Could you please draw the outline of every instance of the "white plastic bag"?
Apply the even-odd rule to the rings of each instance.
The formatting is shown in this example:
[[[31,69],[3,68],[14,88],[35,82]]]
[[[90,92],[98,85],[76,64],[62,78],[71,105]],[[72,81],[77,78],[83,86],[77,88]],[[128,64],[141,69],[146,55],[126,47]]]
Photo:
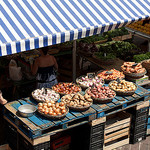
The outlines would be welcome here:
[[[21,67],[17,67],[17,64],[15,60],[11,59],[10,63],[9,64],[9,73],[10,79],[15,81],[19,81],[23,78],[22,77]]]

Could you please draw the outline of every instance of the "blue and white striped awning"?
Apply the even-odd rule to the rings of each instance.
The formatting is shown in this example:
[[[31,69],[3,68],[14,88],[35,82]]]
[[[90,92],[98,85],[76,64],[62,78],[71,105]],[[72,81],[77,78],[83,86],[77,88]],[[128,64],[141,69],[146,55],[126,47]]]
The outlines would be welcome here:
[[[60,43],[67,41],[78,39],[96,34],[102,33],[106,31],[121,27],[126,25],[132,22],[150,17],[150,0],[0,0],[0,56],[21,52]]]

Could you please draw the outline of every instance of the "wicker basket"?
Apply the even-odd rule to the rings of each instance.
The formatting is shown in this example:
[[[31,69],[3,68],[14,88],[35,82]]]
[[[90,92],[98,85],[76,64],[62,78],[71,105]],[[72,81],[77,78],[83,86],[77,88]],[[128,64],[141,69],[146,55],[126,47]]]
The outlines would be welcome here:
[[[113,98],[117,95],[116,94],[115,92],[115,96],[111,98],[104,99],[96,98],[92,97],[93,101],[96,103],[101,103],[102,104],[112,102]],[[86,92],[90,89],[86,89],[85,93],[88,93]],[[113,91],[114,91],[114,90],[113,89]]]
[[[148,71],[146,72],[150,72],[150,59],[148,59],[141,62],[141,63],[143,67]]]
[[[66,106],[69,107],[70,110],[79,111],[84,111],[89,109],[93,103],[91,102],[92,103],[88,106],[79,107],[75,107],[68,105]],[[73,96],[75,94],[70,94]],[[63,99],[66,95],[62,97]],[[70,95],[69,93],[68,95]],[[62,101],[62,100],[61,99],[61,101]]]
[[[117,91],[111,88],[110,85],[111,81],[109,84],[109,88],[115,91],[116,93],[116,95],[125,96],[130,96],[134,94],[137,89],[137,85],[133,83],[136,87],[136,89],[131,91],[124,91],[126,92]]]
[[[56,93],[57,91],[54,90],[54,88],[57,84],[62,83],[69,83],[67,82],[60,82],[58,83],[53,86],[52,87],[52,91],[53,89]],[[78,91],[81,92],[82,91],[81,87],[79,85],[75,84],[72,84],[78,86],[80,90]],[[57,92],[62,96],[66,95],[66,93]],[[75,94],[74,92],[73,94]],[[78,93],[78,92],[77,91],[77,93]]]
[[[65,117],[69,111],[69,109],[66,105],[67,112],[62,115],[54,116],[48,114],[44,114],[44,113],[38,110],[38,111],[41,115],[47,117],[45,118],[56,119],[61,119]]]
[[[45,102],[42,100],[40,100],[35,97],[33,93],[34,93],[34,90],[31,94],[34,99],[38,102]],[[60,94],[55,91],[55,93],[59,95],[58,99],[54,100],[57,101],[60,99]],[[48,88],[45,89],[47,89],[52,91],[52,89]],[[53,90],[53,91],[54,91],[55,90]]]
[[[112,79],[108,80],[110,79],[104,79],[104,82],[107,83],[108,83],[115,80],[117,79],[112,80],[114,79]],[[98,71],[96,74],[97,76],[99,76],[97,75],[105,70],[100,70],[102,71]],[[121,80],[125,78],[125,76],[122,78],[118,78]]]
[[[79,84],[79,79],[86,76],[87,75],[83,75],[77,78],[76,77],[76,82],[82,89],[83,90],[87,90],[85,89],[89,88],[89,86],[85,86],[81,84]],[[105,81],[104,83],[104,79],[103,82],[101,85],[104,85]]]
[[[145,68],[145,71],[142,73],[128,73],[124,71],[123,72],[125,75],[136,79],[143,77],[147,72]]]

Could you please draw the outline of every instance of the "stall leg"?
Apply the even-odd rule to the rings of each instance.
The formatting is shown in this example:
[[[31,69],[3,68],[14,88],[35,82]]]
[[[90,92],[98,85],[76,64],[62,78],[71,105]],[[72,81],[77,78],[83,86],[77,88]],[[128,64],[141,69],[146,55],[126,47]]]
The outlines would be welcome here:
[[[75,82],[76,78],[76,40],[74,40],[73,43],[73,57],[72,55],[73,59],[73,82]]]

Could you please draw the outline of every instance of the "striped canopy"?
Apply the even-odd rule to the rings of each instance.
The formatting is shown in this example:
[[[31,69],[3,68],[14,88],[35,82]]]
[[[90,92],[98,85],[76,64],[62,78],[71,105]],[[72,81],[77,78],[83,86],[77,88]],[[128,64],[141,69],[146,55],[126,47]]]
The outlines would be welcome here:
[[[0,56],[2,56],[34,49],[47,46],[65,42],[67,41],[79,39],[85,37],[90,36],[101,33],[121,27],[133,22],[150,17],[150,0],[0,0]]]

